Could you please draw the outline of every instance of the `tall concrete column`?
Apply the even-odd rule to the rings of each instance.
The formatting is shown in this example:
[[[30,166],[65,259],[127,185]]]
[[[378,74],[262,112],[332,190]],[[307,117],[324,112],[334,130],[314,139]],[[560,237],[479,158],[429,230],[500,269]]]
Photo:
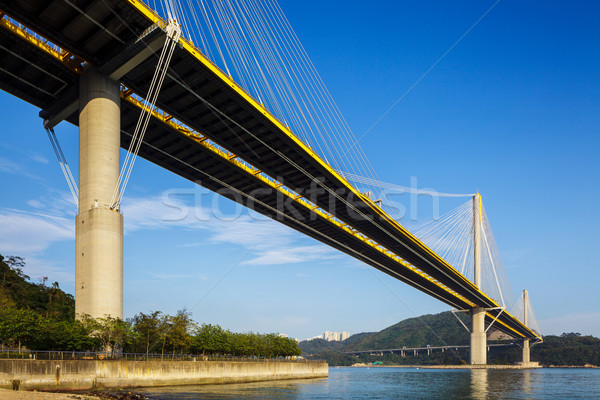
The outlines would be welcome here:
[[[522,362],[524,366],[530,363],[530,339],[523,339],[522,358]],[[524,289],[523,294],[523,306],[524,312],[523,323],[528,327],[528,306],[529,302],[528,295],[528,291]]]
[[[471,310],[472,324],[470,348],[470,358],[471,364],[487,364],[487,339],[485,329],[485,308],[478,307]],[[482,219],[481,198],[480,194],[476,194],[473,199],[474,256],[474,279],[473,283],[479,288],[481,288],[481,223]]]
[[[87,66],[80,79],[79,148],[79,212],[76,218],[76,286],[75,295],[77,315],[88,314],[94,317],[102,317],[106,315],[122,318],[123,237],[123,218],[119,211],[110,210],[110,202],[118,179],[120,168],[120,104],[119,83],[111,80],[99,73],[95,67]]]

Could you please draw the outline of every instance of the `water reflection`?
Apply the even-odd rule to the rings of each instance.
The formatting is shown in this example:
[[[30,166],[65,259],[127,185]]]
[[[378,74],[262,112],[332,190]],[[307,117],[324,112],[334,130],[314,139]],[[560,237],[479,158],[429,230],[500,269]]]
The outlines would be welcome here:
[[[471,390],[472,398],[476,400],[486,400],[488,392],[488,369],[470,369],[471,375]]]
[[[522,382],[521,389],[524,394],[528,396],[525,397],[529,397],[529,394],[530,396],[532,392],[531,377],[531,370],[524,370],[522,376],[523,377]]]

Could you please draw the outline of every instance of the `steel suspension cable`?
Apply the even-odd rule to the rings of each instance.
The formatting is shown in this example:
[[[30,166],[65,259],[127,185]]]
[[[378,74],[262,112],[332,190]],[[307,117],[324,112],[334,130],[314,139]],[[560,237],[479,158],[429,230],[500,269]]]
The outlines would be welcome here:
[[[119,209],[122,199],[144,136],[151,117],[150,110],[156,103],[174,51],[181,33],[181,27],[172,20],[167,27],[167,33],[165,41],[146,97],[144,100],[142,109],[136,125],[132,139],[129,146],[127,156],[121,169],[119,177],[115,186],[111,200],[110,207],[114,209]]]
[[[58,161],[61,169],[66,180],[70,191],[72,195],[75,205],[78,206],[78,190],[77,183],[72,174],[57,137],[56,136],[53,128],[44,127]]]

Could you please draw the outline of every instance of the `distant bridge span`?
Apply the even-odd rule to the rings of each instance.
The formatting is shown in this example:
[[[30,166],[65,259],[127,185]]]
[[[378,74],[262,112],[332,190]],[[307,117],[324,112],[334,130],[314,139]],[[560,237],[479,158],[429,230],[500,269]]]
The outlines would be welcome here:
[[[370,354],[381,355],[388,353],[392,354],[397,353],[404,355],[408,352],[417,355],[419,351],[427,351],[429,354],[435,350],[439,350],[443,352],[447,350],[469,349],[471,345],[446,345],[442,346],[436,346],[414,347],[404,347],[397,349],[376,349],[372,350],[350,351],[343,352],[343,354],[354,355]],[[508,347],[517,346],[517,343],[507,343],[505,344],[487,344],[487,348],[496,347]]]

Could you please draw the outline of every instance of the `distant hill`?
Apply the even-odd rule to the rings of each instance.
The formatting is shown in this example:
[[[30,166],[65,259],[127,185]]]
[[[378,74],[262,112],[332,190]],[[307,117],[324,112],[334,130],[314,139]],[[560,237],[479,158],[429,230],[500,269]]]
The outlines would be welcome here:
[[[403,358],[398,354],[365,354],[358,356],[343,354],[349,351],[380,350],[385,349],[399,349],[403,347],[416,347],[450,345],[469,345],[469,334],[450,311],[437,314],[406,319],[379,332],[355,334],[343,342],[330,342],[320,339],[299,342],[299,346],[305,357],[326,359],[331,365],[351,365],[355,363],[381,361],[385,364],[463,364],[469,361],[468,349],[452,350],[444,353],[435,352],[429,357],[425,351],[415,357],[411,356]],[[577,333],[566,333],[560,336],[546,336],[543,343],[535,345],[531,351],[531,359],[543,365],[562,365],[583,366],[587,364],[600,366],[600,339],[590,336],[583,336]],[[517,346],[491,349],[488,353],[488,363],[505,364],[518,362],[521,358],[521,349]],[[492,342],[508,338],[492,330],[487,341]],[[468,327],[470,324],[470,316],[462,312],[459,316]]]
[[[405,347],[413,347],[430,345],[434,346],[447,345],[461,345],[469,343],[469,334],[450,311],[438,314],[406,319],[379,332],[367,333],[360,333],[352,336],[344,341],[338,342],[334,341],[330,342],[320,339],[300,342],[299,346],[305,354],[314,354],[329,351],[345,352],[378,349],[396,349]],[[468,326],[470,318],[466,315],[459,315]]]
[[[314,354],[333,351],[342,352],[349,346],[351,346],[358,342],[364,338],[376,333],[360,333],[351,336],[351,337],[343,341],[328,341],[321,339],[306,340],[299,343],[299,347],[305,355],[310,354]]]
[[[469,334],[456,318],[451,312],[444,312],[439,314],[429,315],[406,319],[379,332],[362,336],[359,340],[348,342],[348,345],[344,346],[344,351],[352,351],[376,349],[396,349],[406,347],[453,345],[461,345],[469,343]],[[470,318],[462,313],[460,316],[468,326]]]

